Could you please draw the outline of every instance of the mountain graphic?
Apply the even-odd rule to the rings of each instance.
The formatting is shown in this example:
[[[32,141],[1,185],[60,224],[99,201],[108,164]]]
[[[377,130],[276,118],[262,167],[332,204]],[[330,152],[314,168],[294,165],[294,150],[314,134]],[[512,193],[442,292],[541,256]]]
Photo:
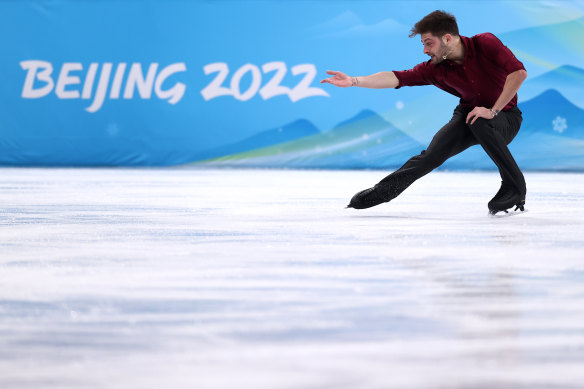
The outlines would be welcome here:
[[[403,132],[371,110],[364,110],[351,118],[322,133],[315,133],[299,138],[262,147],[252,147],[265,141],[260,139],[256,143],[250,142],[262,134],[272,134],[274,130],[265,131],[247,140],[251,143],[245,143],[247,151],[230,154],[203,161],[205,165],[214,166],[245,167],[347,169],[392,169],[400,166],[412,156],[420,153],[426,147]],[[584,171],[584,111],[569,101],[556,90],[547,90],[534,98],[519,105],[524,119],[520,131],[509,147],[522,170],[571,171]],[[478,144],[451,159],[443,165],[441,169],[462,170],[496,170],[496,166]]]
[[[425,147],[370,110],[365,110],[348,120],[342,122],[330,130],[295,140],[250,151],[217,158],[206,163],[213,165],[230,166],[314,168],[344,169],[365,168],[383,168],[399,166],[407,161],[411,156],[420,153]]]
[[[520,103],[524,101],[529,100],[539,95],[549,89],[554,89],[558,91],[570,101],[579,106],[584,108],[584,69],[575,66],[565,65],[560,67],[532,79],[528,79],[521,87],[519,93]]]
[[[584,111],[567,100],[557,90],[548,90],[535,98],[518,106],[523,112],[524,121],[518,135],[510,146],[510,149],[515,156],[519,166],[534,170],[557,170],[580,171],[584,170]]]
[[[579,139],[584,139],[584,111],[570,102],[556,90],[550,89],[540,95],[518,106],[522,110],[524,120],[519,134],[534,133],[541,133]]]
[[[304,119],[300,119],[291,123],[277,128],[266,130],[237,142],[204,151],[196,154],[193,159],[195,161],[201,161],[244,152],[255,149],[269,146],[320,133],[317,127],[311,121]]]

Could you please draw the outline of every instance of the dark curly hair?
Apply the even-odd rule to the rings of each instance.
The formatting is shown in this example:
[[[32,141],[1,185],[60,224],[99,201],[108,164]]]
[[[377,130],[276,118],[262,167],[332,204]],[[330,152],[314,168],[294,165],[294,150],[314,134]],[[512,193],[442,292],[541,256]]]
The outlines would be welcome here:
[[[418,34],[423,35],[421,34],[430,33],[437,37],[441,37],[446,34],[450,34],[455,36],[459,36],[459,32],[456,19],[453,15],[444,11],[436,10],[426,16],[415,24],[413,28],[411,29],[409,37],[413,37]]]

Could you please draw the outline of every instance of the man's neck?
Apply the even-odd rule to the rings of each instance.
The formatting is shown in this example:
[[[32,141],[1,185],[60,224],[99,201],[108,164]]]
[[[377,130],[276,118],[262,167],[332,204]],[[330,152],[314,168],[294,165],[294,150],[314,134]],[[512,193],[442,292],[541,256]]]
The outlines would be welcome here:
[[[462,64],[464,59],[465,51],[465,47],[460,37],[457,37],[453,42],[453,46],[451,54],[449,55],[449,59],[459,64]]]

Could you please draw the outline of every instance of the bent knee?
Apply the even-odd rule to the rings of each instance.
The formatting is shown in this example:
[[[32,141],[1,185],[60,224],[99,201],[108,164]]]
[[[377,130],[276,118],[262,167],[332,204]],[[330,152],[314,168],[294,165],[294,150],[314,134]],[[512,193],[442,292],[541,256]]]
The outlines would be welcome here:
[[[473,124],[468,123],[468,127],[475,137],[479,139],[485,136],[492,136],[496,132],[494,126],[490,120],[482,118],[478,118]]]
[[[494,129],[491,119],[479,118],[473,123],[468,123],[468,127],[473,131],[479,131],[490,130]]]

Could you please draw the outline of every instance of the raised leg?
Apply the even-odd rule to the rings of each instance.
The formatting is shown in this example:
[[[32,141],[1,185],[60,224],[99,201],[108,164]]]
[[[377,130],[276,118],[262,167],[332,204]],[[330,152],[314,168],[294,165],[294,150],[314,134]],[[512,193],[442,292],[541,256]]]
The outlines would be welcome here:
[[[409,159],[402,167],[386,177],[373,187],[357,193],[352,199],[348,207],[362,209],[374,206],[390,201],[399,195],[415,181],[441,165],[449,158],[478,143],[465,122],[467,111],[461,107],[457,107],[451,120],[435,134],[428,148],[417,155]]]

